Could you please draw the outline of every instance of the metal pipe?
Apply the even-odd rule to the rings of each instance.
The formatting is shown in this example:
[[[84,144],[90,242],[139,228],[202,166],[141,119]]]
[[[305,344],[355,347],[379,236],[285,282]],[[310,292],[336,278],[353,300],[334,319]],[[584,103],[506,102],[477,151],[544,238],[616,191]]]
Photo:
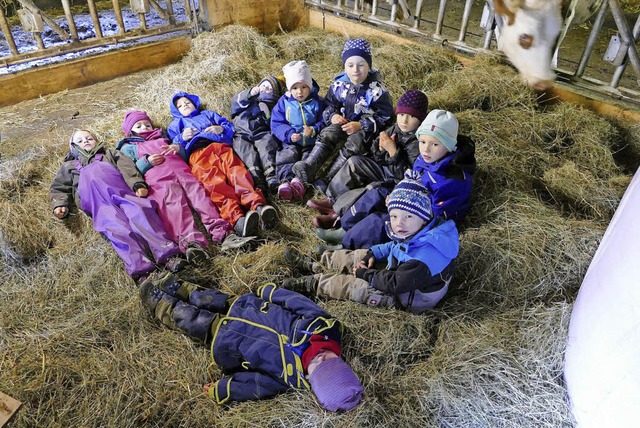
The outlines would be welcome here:
[[[613,75],[610,85],[611,87],[616,88],[619,84],[622,76],[625,70],[628,63],[628,55],[621,65],[617,67]],[[639,15],[634,26],[633,33],[634,40],[637,41],[640,34],[640,15]]]
[[[373,0],[372,5],[372,9],[371,14],[372,16],[376,16],[377,12],[378,4],[378,0]]]
[[[473,0],[466,0],[464,9],[458,41],[464,42],[466,35],[469,20],[471,11],[472,3],[473,5]]]
[[[18,55],[19,53],[9,26],[5,15],[4,8],[0,5],[0,28],[2,31],[9,46],[10,51],[12,55]]]
[[[69,0],[62,0],[63,9],[64,9],[65,16],[67,20],[72,40],[76,41],[78,40],[77,29],[71,11]],[[116,1],[118,0],[113,0]]]
[[[487,21],[485,37],[483,45],[483,49],[489,49],[494,32],[494,29],[496,25],[496,15],[493,9],[491,7]]]
[[[422,9],[423,4],[423,0],[417,0],[415,16],[414,17],[414,21],[413,28],[417,30],[419,26]]]
[[[126,31],[126,30],[123,19],[122,13],[118,0],[112,0],[112,3],[116,17],[117,22],[119,27],[119,34],[121,35],[125,35]]]
[[[605,16],[607,9],[607,1],[603,1],[595,20],[590,34],[586,45],[579,63],[574,76],[579,77],[583,75],[586,68],[587,63],[591,54],[597,38],[599,32],[604,22]],[[559,46],[556,48],[559,50]]]
[[[443,23],[445,14],[445,10],[447,2],[447,0],[440,0],[440,4],[438,14],[435,33],[436,36],[440,36],[442,32]]]
[[[394,22],[397,14],[397,0],[393,0],[391,6],[390,21],[393,22]]]
[[[101,38],[103,37],[99,19],[96,8],[94,0],[87,0],[95,31],[96,35],[96,37]]]
[[[609,0],[609,5],[618,29],[618,31],[621,37],[621,41],[623,45],[628,46],[628,57],[637,78],[636,83],[640,85],[640,59],[637,52],[633,37],[629,29],[623,12],[617,0]]]

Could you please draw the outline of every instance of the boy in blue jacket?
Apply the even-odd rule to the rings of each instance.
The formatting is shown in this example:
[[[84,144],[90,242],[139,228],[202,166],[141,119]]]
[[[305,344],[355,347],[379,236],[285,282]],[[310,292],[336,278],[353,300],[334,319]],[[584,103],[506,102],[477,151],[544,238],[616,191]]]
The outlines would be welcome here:
[[[280,146],[276,156],[276,174],[279,182],[278,195],[282,200],[303,199],[306,183],[303,177],[296,177],[292,171],[292,167],[296,162],[307,158],[315,145],[317,136],[323,127],[322,114],[324,107],[324,102],[318,94],[318,86],[312,78],[311,73],[306,61],[293,61],[282,67],[288,90],[280,99],[274,108],[271,120],[271,129],[274,136],[279,140]]]
[[[291,389],[311,389],[324,407],[331,411],[350,410],[360,402],[363,388],[350,366],[341,358],[342,325],[318,305],[300,294],[268,284],[261,287],[255,292],[234,297],[213,289],[202,289],[196,285],[179,279],[168,271],[147,278],[140,286],[140,294],[143,304],[153,316],[169,327],[181,330],[192,338],[210,344],[213,359],[226,375],[216,382],[204,385],[203,391],[220,404],[235,401],[253,400],[270,397]]]
[[[321,132],[313,149],[307,158],[294,164],[293,169],[296,176],[307,182],[314,182],[318,170],[331,154],[334,148],[341,147],[339,154],[330,167],[323,179],[323,183],[328,183],[352,155],[366,153],[375,137],[393,122],[394,109],[390,94],[381,82],[378,71],[372,68],[372,53],[370,43],[363,39],[350,39],[345,44],[342,54],[342,61],[344,72],[335,77],[325,98],[327,106],[323,112],[323,118],[326,128]]]
[[[391,242],[375,245],[369,249],[324,251],[319,264],[289,247],[284,255],[294,267],[313,272],[320,272],[323,266],[340,273],[321,273],[284,281],[283,287],[320,297],[347,299],[374,306],[396,306],[416,314],[422,313],[436,305],[446,294],[453,275],[455,260],[459,252],[459,237],[454,221],[433,216],[428,190],[416,179],[405,179],[394,188],[387,203],[390,219],[386,224],[386,230]],[[383,269],[375,269],[375,262],[387,259],[387,266]]]

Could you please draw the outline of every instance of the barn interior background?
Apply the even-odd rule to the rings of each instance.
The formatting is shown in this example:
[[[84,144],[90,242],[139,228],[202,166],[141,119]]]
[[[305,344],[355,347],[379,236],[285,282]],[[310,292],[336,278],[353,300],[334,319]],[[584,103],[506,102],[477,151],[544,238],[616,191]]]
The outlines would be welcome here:
[[[374,32],[379,23],[351,27],[354,4],[346,2],[337,13],[310,7],[316,24],[290,31],[286,20],[269,19],[264,9],[252,16],[273,29],[264,35],[250,27],[234,25],[197,34],[184,58],[174,64],[1,107],[0,224],[0,390],[24,403],[10,422],[16,426],[333,426],[544,427],[575,426],[561,372],[569,316],[579,285],[605,229],[640,160],[640,127],[623,116],[602,116],[573,104],[540,104],[538,93],[527,87],[501,58],[482,51],[469,63],[437,44],[417,43],[424,36],[389,39]],[[136,290],[108,243],[95,234],[86,216],[76,215],[68,224],[54,220],[48,205],[48,186],[66,152],[69,134],[74,127],[89,127],[111,146],[119,139],[122,116],[128,108],[146,109],[158,124],[169,124],[168,96],[179,89],[200,93],[208,107],[228,116],[231,96],[295,59],[306,58],[319,85],[325,89],[340,68],[339,56],[347,35],[365,34],[374,43],[374,60],[395,100],[408,88],[419,88],[429,95],[431,108],[451,109],[460,119],[461,131],[476,141],[478,162],[471,213],[461,227],[459,271],[447,300],[427,316],[371,309],[348,302],[329,301],[320,303],[348,325],[346,356],[366,387],[364,404],[348,414],[328,414],[306,393],[289,393],[270,400],[217,407],[199,391],[202,384],[221,377],[204,347],[153,323],[139,305]],[[275,201],[283,224],[265,235],[256,250],[222,253],[211,247],[212,264],[183,272],[184,277],[206,286],[240,294],[291,275],[281,253],[287,244],[310,252],[320,243],[310,226],[313,215],[306,207]],[[441,29],[453,41],[460,31],[450,28],[448,10]],[[393,6],[380,2],[377,10],[392,13]],[[338,33],[321,29],[325,27],[342,26]],[[425,33],[433,32],[425,18]]]

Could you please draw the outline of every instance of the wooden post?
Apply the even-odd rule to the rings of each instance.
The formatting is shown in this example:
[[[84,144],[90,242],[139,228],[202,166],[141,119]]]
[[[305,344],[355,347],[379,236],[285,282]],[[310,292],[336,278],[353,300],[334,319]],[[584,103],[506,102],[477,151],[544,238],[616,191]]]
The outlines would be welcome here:
[[[65,15],[66,18],[69,26],[69,30],[71,35],[72,40],[76,41],[78,40],[77,29],[71,12],[69,0],[62,0],[62,3]]]
[[[172,0],[166,0],[167,10],[169,17],[169,22],[171,25],[175,25],[175,18],[173,9]],[[115,1],[117,0],[113,0]]]
[[[5,15],[3,7],[0,6],[0,28],[2,31],[9,46],[12,55],[18,55],[19,53],[17,49],[16,45]]]
[[[126,32],[126,29],[124,23],[121,9],[118,0],[112,0],[112,2],[113,8],[115,13],[119,28],[119,35],[124,36]]]
[[[101,29],[99,18],[97,14],[97,12],[94,0],[87,0],[87,1],[90,11],[97,39],[98,38],[102,38],[103,36]],[[22,1],[24,0],[19,0]]]

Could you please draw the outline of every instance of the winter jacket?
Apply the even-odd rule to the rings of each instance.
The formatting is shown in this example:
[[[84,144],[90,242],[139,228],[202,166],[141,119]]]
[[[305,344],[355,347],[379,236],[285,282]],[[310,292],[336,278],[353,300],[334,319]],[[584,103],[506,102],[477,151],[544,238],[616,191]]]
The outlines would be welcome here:
[[[226,315],[221,318],[214,326],[211,351],[216,364],[230,376],[221,378],[213,387],[215,400],[220,404],[230,400],[243,401],[273,396],[290,388],[309,389],[301,360],[302,353],[309,345],[311,334],[320,334],[340,343],[342,332],[342,325],[323,309],[307,298],[297,293],[268,284],[259,288],[255,294],[245,294],[235,300]]]
[[[366,280],[374,288],[386,294],[394,295],[403,308],[415,313],[420,313],[424,311],[422,294],[435,292],[448,285],[451,280],[456,258],[459,252],[459,236],[454,221],[436,217],[415,235],[404,240],[395,239],[389,231],[389,222],[387,226],[389,235],[393,240],[389,242],[372,246],[370,252],[376,260],[387,259],[388,263],[386,269],[379,270],[361,268],[356,271],[356,276]]]
[[[327,105],[323,113],[323,118],[326,125],[331,125],[331,117],[335,114],[341,115],[349,121],[359,121],[366,140],[368,140],[392,124],[394,117],[394,110],[391,96],[380,80],[378,70],[371,70],[364,82],[358,85],[353,84],[344,72],[335,77],[328,91],[325,101]]]
[[[288,90],[278,101],[272,112],[271,123],[271,129],[273,134],[284,144],[293,144],[305,147],[313,146],[320,131],[324,126],[322,119],[322,114],[325,107],[324,101],[318,94],[319,88],[314,79],[309,97],[303,102],[297,101]],[[309,126],[313,128],[313,135],[309,137],[303,135],[304,126]],[[298,133],[302,136],[301,140],[295,143],[291,142],[291,137],[294,133]]]
[[[435,216],[442,216],[447,219],[452,219],[457,222],[462,221],[470,205],[470,197],[472,186],[472,175],[476,168],[475,153],[475,144],[471,139],[465,136],[458,136],[456,151],[437,162],[427,164],[421,156],[417,158],[413,166],[413,170],[419,172],[422,176],[421,180],[423,185],[429,189],[431,195],[432,209]]]
[[[379,137],[374,140],[371,150],[373,159],[383,168],[386,178],[393,178],[399,181],[403,179],[405,171],[413,166],[414,162],[419,156],[419,143],[414,131],[405,133],[401,131],[397,124],[395,124],[385,130],[386,134],[390,137],[394,134],[396,135],[397,152],[394,156],[390,156],[388,152],[380,148],[379,143]]]
[[[142,176],[154,166],[148,161],[148,156],[139,157],[137,144],[144,144],[147,140],[139,136],[134,137],[128,137],[123,139],[116,144],[116,148],[129,157],[135,162],[137,169],[141,172]],[[188,164],[188,161],[184,147],[180,145],[180,148],[177,154],[181,158]],[[165,144],[169,145],[173,143],[162,134],[157,135],[157,139],[166,139]],[[158,129],[153,131],[159,131]]]
[[[231,107],[231,116],[236,136],[240,136],[247,140],[252,142],[267,133],[271,133],[271,112],[278,99],[264,99],[258,94],[253,96],[250,94],[252,87],[240,92],[233,97]]]
[[[147,186],[132,160],[130,158],[118,151],[113,149],[105,149],[101,143],[91,154],[87,154],[72,145],[70,151],[65,158],[52,183],[50,189],[50,196],[52,209],[59,207],[70,207],[73,201],[78,208],[82,207],[78,191],[78,182],[80,174],[76,167],[76,161],[80,162],[83,167],[97,160],[95,156],[99,153],[103,154],[101,161],[109,162],[112,165],[121,173],[126,183],[134,192],[141,188],[147,188]]]
[[[172,98],[170,108],[173,120],[167,129],[168,136],[172,139],[175,144],[178,144],[185,148],[186,155],[189,157],[193,151],[205,147],[212,142],[224,143],[231,145],[234,132],[234,127],[228,120],[217,113],[209,110],[200,110],[201,103],[199,96],[182,92],[178,92]],[[196,108],[188,117],[182,116],[175,104],[176,100],[182,97],[186,97],[193,103]],[[184,141],[182,134],[183,130],[189,127],[199,130],[189,141]],[[204,131],[208,126],[218,125],[223,127],[223,134],[218,134]]]

